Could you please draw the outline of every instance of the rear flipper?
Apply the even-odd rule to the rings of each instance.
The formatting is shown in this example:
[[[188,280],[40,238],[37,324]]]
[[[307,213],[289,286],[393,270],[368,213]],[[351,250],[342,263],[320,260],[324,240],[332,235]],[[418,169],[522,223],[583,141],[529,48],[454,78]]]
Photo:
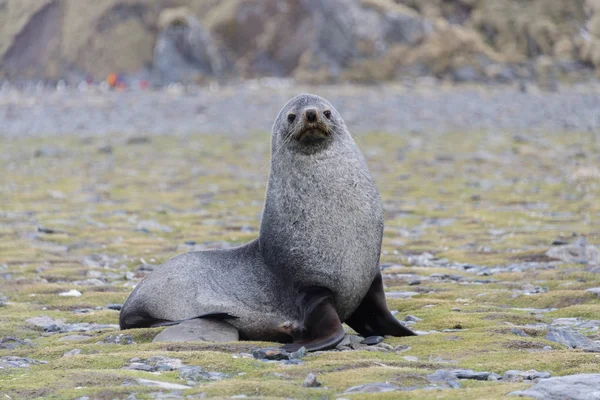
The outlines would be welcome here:
[[[120,328],[123,330],[137,328],[147,328],[167,326],[177,325],[185,321],[188,321],[196,319],[204,319],[202,318],[221,320],[232,319],[239,318],[230,314],[219,312],[207,313],[196,317],[174,321],[155,318],[145,313],[142,313],[134,315],[128,315],[125,313],[121,312],[120,317]]]
[[[385,295],[383,288],[381,273],[378,273],[365,297],[359,306],[355,311],[345,322],[352,328],[361,335],[365,337],[370,336],[382,336],[386,335],[397,336],[414,336],[416,334],[408,328],[402,325],[390,312],[387,306]]]
[[[294,334],[294,342],[283,346],[282,349],[291,352],[303,347],[310,351],[326,350],[334,347],[344,338],[345,333],[341,322],[333,304],[332,295],[328,289],[317,287],[313,287],[305,289],[301,292],[298,301],[301,314],[301,321],[303,328]]]

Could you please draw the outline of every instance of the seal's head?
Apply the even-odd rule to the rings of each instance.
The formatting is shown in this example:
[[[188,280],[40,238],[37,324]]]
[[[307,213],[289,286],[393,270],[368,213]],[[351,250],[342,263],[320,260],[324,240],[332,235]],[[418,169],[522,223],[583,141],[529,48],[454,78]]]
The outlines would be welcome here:
[[[307,154],[313,154],[329,147],[331,143],[347,135],[346,127],[340,115],[326,99],[312,94],[300,94],[289,100],[282,108],[273,126],[273,142],[274,148],[279,149],[285,148],[300,151]]]

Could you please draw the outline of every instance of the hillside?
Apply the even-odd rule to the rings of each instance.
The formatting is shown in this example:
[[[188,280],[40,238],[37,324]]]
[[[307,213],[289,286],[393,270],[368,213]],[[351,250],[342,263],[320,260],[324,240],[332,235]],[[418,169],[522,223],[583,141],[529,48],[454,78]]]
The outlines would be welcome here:
[[[157,0],[2,0],[0,4],[0,79],[103,79],[111,72],[132,76],[149,76],[159,83],[268,76],[287,76],[312,83],[344,81],[372,82],[422,76],[433,76],[461,82],[510,82],[515,80],[546,79],[586,80],[600,74],[600,0],[421,0],[287,0],[283,1],[269,0]]]

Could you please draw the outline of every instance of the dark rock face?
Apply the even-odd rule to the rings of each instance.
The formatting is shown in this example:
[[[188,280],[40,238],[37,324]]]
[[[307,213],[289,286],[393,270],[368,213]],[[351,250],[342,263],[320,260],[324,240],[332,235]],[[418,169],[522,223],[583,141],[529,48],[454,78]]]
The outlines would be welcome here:
[[[200,80],[202,76],[219,76],[222,72],[222,64],[220,56],[209,33],[195,16],[190,13],[186,8],[166,9],[161,13],[159,22],[161,29],[158,35],[154,51],[153,66],[154,79],[160,84],[166,84],[174,82],[184,82]]]

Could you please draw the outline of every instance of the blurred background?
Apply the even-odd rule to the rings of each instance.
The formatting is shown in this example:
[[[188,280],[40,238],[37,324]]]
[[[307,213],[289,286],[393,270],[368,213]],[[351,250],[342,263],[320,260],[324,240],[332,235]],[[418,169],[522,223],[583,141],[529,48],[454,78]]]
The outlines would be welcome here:
[[[569,375],[563,398],[579,392],[582,399],[599,398],[591,379],[600,380],[600,61],[600,0],[0,0],[0,398],[104,399],[237,397],[260,398],[340,398],[356,385],[386,383],[381,391],[398,390],[387,398],[501,399],[511,391],[528,388],[540,377]],[[385,216],[381,263],[389,307],[423,337],[386,339],[376,351],[335,352],[303,359],[304,365],[263,364],[246,355],[255,344],[152,343],[158,329],[118,332],[118,311],[134,286],[159,264],[181,252],[237,246],[258,236],[271,154],[269,135],[275,116],[288,99],[302,91],[325,96],[341,114],[367,162],[381,195]],[[199,379],[147,363],[168,356],[169,366],[201,366]],[[322,388],[305,387],[306,373],[317,373]],[[469,371],[479,381],[457,380],[457,371]],[[556,385],[536,398],[558,393]]]
[[[162,85],[174,82],[195,83],[257,77],[290,77],[300,82],[317,83],[355,82],[369,83],[428,77],[458,82],[510,83],[519,80],[554,80],[583,81],[596,78],[600,75],[600,2],[596,0],[224,0],[0,0],[0,79],[16,82],[27,80],[64,81],[68,84],[105,81],[114,86]]]

